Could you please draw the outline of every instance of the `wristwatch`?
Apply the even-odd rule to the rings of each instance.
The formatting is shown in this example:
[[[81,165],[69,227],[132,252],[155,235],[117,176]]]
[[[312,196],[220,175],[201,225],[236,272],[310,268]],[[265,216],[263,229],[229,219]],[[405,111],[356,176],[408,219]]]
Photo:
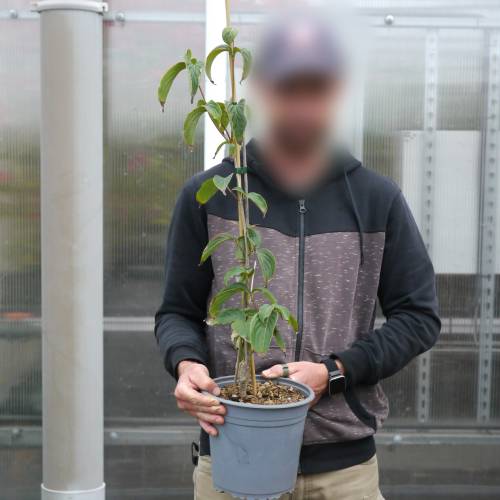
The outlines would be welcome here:
[[[327,367],[328,371],[328,392],[330,396],[341,393],[345,392],[346,388],[346,381],[345,377],[338,368],[336,363],[332,358],[328,358],[321,361]]]

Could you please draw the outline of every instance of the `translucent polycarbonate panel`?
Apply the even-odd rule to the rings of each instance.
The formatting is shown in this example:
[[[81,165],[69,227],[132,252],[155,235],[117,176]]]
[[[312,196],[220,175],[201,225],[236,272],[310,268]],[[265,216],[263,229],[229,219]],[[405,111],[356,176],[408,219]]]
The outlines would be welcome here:
[[[137,12],[148,13],[149,16],[154,17],[155,12],[167,13],[188,12],[199,12],[204,13],[205,9],[205,2],[198,0],[187,0],[181,1],[177,0],[173,1],[157,0],[141,0],[138,2],[135,0],[109,0],[107,3],[111,11]]]
[[[443,327],[439,342],[429,356],[429,369],[424,371],[418,359],[407,369],[383,383],[391,403],[391,415],[386,425],[409,425],[420,421],[416,403],[423,390],[429,410],[425,425],[475,425],[477,412],[479,311],[481,292],[478,273],[479,226],[481,191],[482,129],[484,125],[485,51],[484,33],[480,31],[460,30],[403,29],[376,29],[370,53],[366,82],[363,129],[364,137],[364,161],[367,166],[393,178],[402,188],[420,228],[430,216],[432,240],[431,254],[437,274],[437,283]],[[424,160],[433,155],[433,175],[424,174]],[[431,209],[426,208],[428,191],[433,193]]]
[[[336,6],[342,4],[363,9],[406,9],[411,12],[412,8],[414,14],[432,14],[432,9],[440,8],[443,9],[454,9],[446,11],[449,16],[453,16],[456,8],[469,9],[493,9],[498,8],[497,0],[344,0],[342,1],[334,0],[239,0],[233,0],[232,4],[235,10],[240,11],[260,11],[278,6],[283,7],[310,5],[317,6]],[[426,12],[422,9],[428,9]]]
[[[493,352],[492,359],[492,381],[493,387],[497,388],[500,387],[500,351],[497,347]],[[500,422],[500,392],[498,389],[492,392],[491,409],[491,417],[496,423]],[[497,319],[497,331],[500,332],[500,323]]]
[[[113,321],[108,320],[111,330],[105,332],[104,341],[104,354],[105,358],[104,371],[105,411],[106,425],[153,425],[170,423],[189,420],[189,417],[178,410],[173,395],[175,381],[166,374],[151,328],[147,329],[136,320],[137,326],[142,327],[142,331],[119,331],[120,325],[115,325]],[[126,325],[122,318],[121,325]]]
[[[384,391],[390,398],[390,418],[386,425],[395,427],[407,425],[408,421],[414,421],[416,417],[416,409],[417,403],[415,391],[417,376],[418,365],[415,360],[407,366],[397,375],[384,380],[382,384]]]
[[[405,8],[409,9],[413,8],[415,13],[426,15],[432,15],[432,9],[438,8],[450,8],[448,9],[465,8],[475,9],[482,8],[498,8],[498,4],[496,0],[351,0],[351,3],[356,6],[370,8]],[[446,14],[450,17],[454,16],[455,10],[449,10]],[[428,9],[427,12],[421,9]]]
[[[458,423],[476,425],[478,368],[478,353],[474,343],[472,334],[459,334],[457,335],[447,335],[432,353],[431,374],[431,410],[430,419],[433,424],[452,426]]]
[[[32,21],[0,19],[0,422],[12,422],[39,417],[41,410],[41,361],[39,327],[32,325],[32,318],[40,313],[40,211],[39,188],[39,73],[38,24]]]
[[[392,30],[374,30],[369,48],[365,93],[363,128],[364,133],[363,150],[363,160],[367,166],[393,178],[396,182],[400,182],[401,150],[401,135],[410,130],[421,130],[423,126],[423,109],[425,66],[425,31],[404,29]]]
[[[3,1],[0,5],[0,10],[7,9],[5,10],[15,9],[30,10],[33,3],[29,0],[3,0]]]
[[[181,60],[186,49],[186,39],[194,55],[202,58],[204,54],[204,25],[199,23],[137,22],[124,23],[110,22],[105,25],[105,155],[104,164],[105,186],[104,198],[105,208],[105,315],[110,316],[151,316],[160,303],[167,228],[175,201],[182,186],[188,178],[203,169],[203,130],[200,124],[195,147],[190,149],[183,143],[182,130],[184,117],[192,107],[188,95],[188,83],[184,72],[175,83],[163,114],[157,100],[156,91],[161,76],[168,67]]]
[[[438,48],[439,52],[438,59],[438,110],[437,114],[438,128],[442,130],[481,130],[483,115],[484,93],[484,63],[483,56],[485,49],[485,36],[482,31],[457,29],[453,30],[440,30]],[[477,146],[475,151],[479,153]]]

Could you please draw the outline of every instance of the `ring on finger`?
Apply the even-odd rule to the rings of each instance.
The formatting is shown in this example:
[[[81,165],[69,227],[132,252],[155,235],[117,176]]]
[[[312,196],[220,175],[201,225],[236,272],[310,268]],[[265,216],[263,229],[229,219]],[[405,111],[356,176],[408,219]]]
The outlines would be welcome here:
[[[288,378],[290,374],[288,364],[283,364],[282,367],[282,375],[284,378]]]

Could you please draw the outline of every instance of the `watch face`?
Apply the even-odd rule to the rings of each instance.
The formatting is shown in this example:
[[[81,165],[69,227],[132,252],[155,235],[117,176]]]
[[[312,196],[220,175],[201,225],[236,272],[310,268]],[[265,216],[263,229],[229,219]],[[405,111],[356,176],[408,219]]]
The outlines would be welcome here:
[[[341,393],[345,391],[345,378],[339,371],[339,373],[330,377],[329,385],[329,389],[330,395]]]

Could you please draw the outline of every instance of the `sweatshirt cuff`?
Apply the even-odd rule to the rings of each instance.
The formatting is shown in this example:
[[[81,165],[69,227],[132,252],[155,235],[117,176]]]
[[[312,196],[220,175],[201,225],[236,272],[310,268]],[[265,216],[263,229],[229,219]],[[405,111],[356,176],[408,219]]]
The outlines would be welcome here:
[[[358,346],[355,345],[350,348],[342,352],[336,353],[331,357],[334,359],[338,359],[344,367],[346,379],[346,383],[348,388],[364,383],[371,378],[370,376],[371,366],[369,357],[365,350]]]
[[[191,347],[187,346],[180,346],[173,349],[165,359],[165,366],[168,372],[177,380],[178,378],[177,372],[177,368],[180,362],[188,360],[197,362],[206,366],[207,365],[207,361],[204,356],[200,354],[197,350]]]

